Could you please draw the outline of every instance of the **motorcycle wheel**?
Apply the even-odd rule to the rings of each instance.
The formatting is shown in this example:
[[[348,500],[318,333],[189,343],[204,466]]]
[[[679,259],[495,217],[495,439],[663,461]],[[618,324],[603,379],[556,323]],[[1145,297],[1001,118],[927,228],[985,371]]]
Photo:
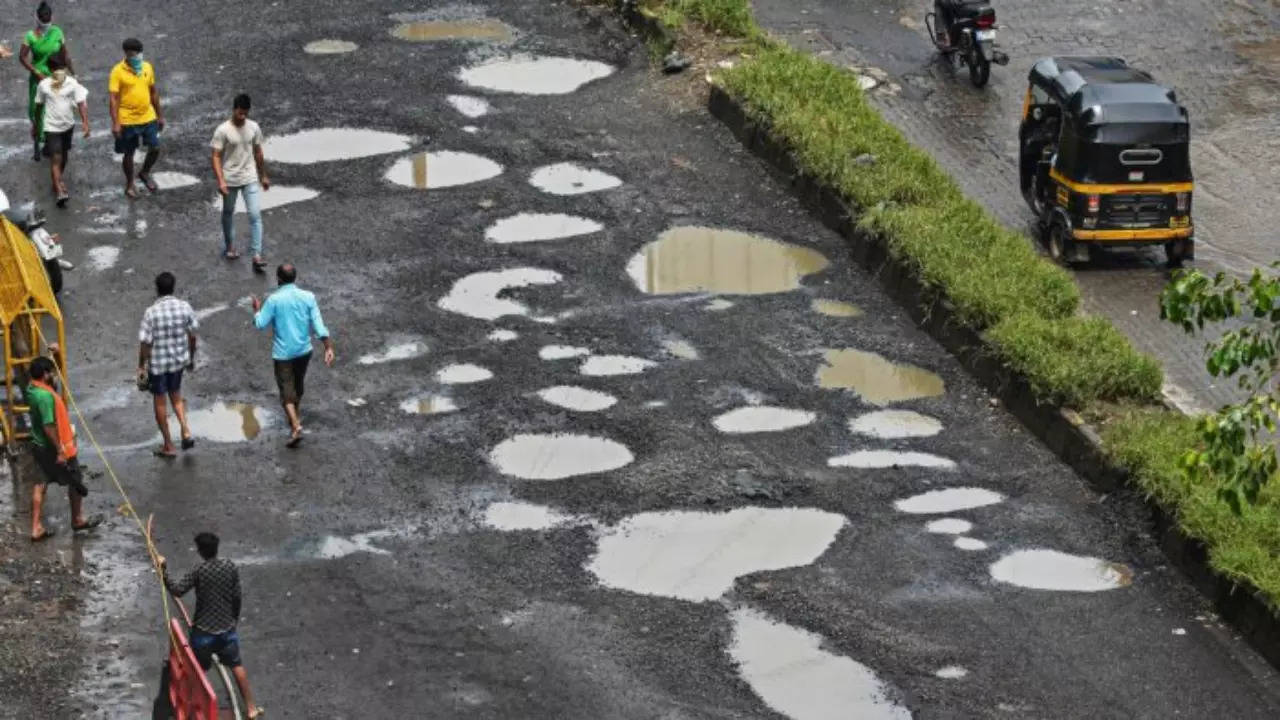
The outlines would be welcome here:
[[[51,288],[55,296],[59,294],[63,284],[63,271],[57,259],[44,261],[44,265],[46,270]]]
[[[981,88],[985,86],[989,80],[990,74],[990,61],[977,53],[968,60],[970,80],[974,87]]]

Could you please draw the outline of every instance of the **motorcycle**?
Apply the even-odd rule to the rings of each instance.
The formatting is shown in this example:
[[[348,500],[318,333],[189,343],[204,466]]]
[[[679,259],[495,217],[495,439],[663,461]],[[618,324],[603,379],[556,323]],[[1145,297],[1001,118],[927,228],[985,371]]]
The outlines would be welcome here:
[[[17,206],[11,206],[5,193],[0,190],[0,213],[10,221],[30,239],[43,263],[51,288],[56,296],[60,293],[63,283],[63,269],[70,270],[75,266],[63,258],[63,248],[58,235],[49,233],[46,227],[46,217],[42,209],[32,200]]]
[[[1009,58],[1007,54],[995,49],[996,31],[996,12],[985,0],[935,0],[935,12],[926,14],[926,26],[935,48],[946,58],[958,60],[960,64],[968,66],[971,83],[979,89],[989,82],[991,64],[1007,65]]]

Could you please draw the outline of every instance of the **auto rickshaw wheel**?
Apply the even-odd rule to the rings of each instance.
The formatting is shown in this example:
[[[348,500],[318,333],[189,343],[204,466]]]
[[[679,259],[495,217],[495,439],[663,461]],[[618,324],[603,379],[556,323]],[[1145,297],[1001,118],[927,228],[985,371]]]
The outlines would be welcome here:
[[[1165,243],[1164,248],[1166,259],[1166,265],[1171,268],[1176,268],[1181,267],[1189,254],[1189,242],[1185,239],[1181,239]]]
[[[1054,262],[1065,266],[1069,265],[1070,242],[1066,237],[1065,227],[1061,221],[1053,221],[1049,227],[1047,241],[1049,255]]]

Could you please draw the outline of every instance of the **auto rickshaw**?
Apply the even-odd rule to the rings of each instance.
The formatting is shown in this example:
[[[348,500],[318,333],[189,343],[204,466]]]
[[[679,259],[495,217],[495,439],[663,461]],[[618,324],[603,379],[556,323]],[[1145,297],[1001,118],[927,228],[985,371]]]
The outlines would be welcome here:
[[[1038,229],[1052,259],[1063,264],[1088,261],[1090,246],[1121,247],[1162,245],[1171,267],[1194,258],[1194,228],[1191,217],[1193,183],[1189,153],[1189,123],[1187,110],[1177,102],[1174,90],[1158,84],[1150,74],[1128,66],[1123,59],[1108,57],[1052,57],[1039,60],[1031,69],[1019,131],[1021,192],[1037,217]]]

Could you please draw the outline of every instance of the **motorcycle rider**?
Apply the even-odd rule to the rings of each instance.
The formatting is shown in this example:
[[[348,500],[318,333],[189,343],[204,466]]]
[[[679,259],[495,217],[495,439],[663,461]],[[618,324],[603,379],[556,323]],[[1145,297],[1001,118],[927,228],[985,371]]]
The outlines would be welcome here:
[[[955,15],[956,6],[964,4],[964,0],[934,0],[935,16],[938,20],[938,25],[935,29],[938,44],[943,47],[948,47],[952,46],[951,30]]]

